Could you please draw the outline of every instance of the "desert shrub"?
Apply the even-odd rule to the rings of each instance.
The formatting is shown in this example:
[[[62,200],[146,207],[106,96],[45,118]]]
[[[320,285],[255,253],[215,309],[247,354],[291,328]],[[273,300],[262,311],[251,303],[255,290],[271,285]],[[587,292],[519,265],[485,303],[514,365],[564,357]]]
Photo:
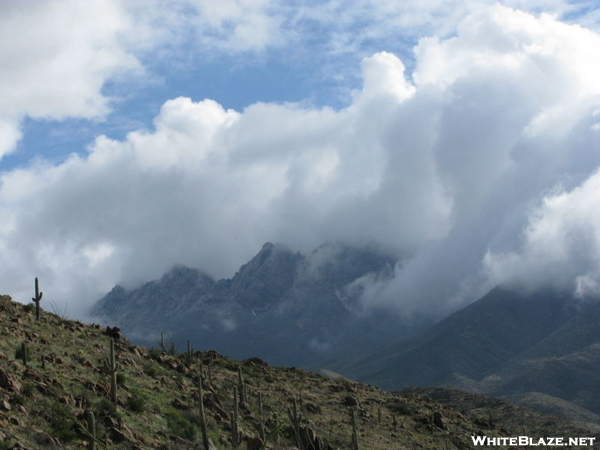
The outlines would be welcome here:
[[[23,384],[23,388],[22,393],[25,397],[30,398],[33,396],[35,390],[35,386],[32,382],[26,382]]]
[[[124,385],[126,381],[126,377],[124,373],[120,372],[119,371],[116,375],[116,380],[118,385]]]
[[[196,426],[192,423],[185,417],[177,411],[170,411],[166,413],[167,425],[169,432],[174,435],[182,438],[191,441],[195,439],[197,433]]]
[[[192,409],[188,410],[181,411],[181,415],[188,421],[193,424],[197,424],[200,423],[200,414],[195,410],[190,410]]]
[[[401,401],[395,401],[397,402],[393,402],[385,404],[386,407],[392,412],[401,415],[410,415],[414,412],[413,409],[408,404]]]
[[[17,405],[21,405],[21,406],[25,404],[25,396],[21,394],[14,394],[11,398],[11,402]]]
[[[35,306],[33,303],[23,304],[23,309],[26,313],[30,313],[34,311],[35,310]]]
[[[145,361],[143,364],[143,369],[146,374],[152,377],[156,377],[159,373],[158,368],[155,363],[154,363],[150,361]]]
[[[74,415],[70,408],[56,401],[49,407],[47,418],[52,431],[51,434],[58,438],[63,442],[68,442],[76,438],[77,434],[75,428],[75,422]]]
[[[132,396],[128,398],[126,403],[129,410],[136,413],[140,413],[144,411],[146,403],[146,398],[138,392],[134,392]]]
[[[23,358],[23,349],[22,345],[19,345],[15,350],[15,359],[19,360]],[[27,347],[25,347],[25,349],[27,360],[31,359],[30,358],[30,349]]]
[[[95,410],[98,417],[108,417],[106,416],[117,417],[117,410],[116,406],[113,402],[106,398],[102,398],[97,402]]]
[[[152,348],[148,352],[149,356],[154,360],[157,360],[162,353],[162,351],[161,350]]]

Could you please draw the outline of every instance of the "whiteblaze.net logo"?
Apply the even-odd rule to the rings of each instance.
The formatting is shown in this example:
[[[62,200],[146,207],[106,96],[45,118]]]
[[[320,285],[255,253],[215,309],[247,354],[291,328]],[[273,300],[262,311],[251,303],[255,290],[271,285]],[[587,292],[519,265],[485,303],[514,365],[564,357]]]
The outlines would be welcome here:
[[[548,437],[534,438],[526,436],[508,437],[471,436],[474,446],[593,446],[596,439],[595,437],[575,437],[571,438],[557,437]]]

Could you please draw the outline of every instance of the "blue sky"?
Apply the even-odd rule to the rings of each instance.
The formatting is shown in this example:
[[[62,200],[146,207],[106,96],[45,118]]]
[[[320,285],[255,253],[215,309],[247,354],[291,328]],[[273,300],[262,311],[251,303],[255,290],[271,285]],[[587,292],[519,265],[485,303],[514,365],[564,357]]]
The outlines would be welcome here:
[[[221,23],[202,29],[202,16],[211,12],[203,10],[203,1],[147,2],[150,18],[139,13],[141,1],[118,2],[132,21],[142,21],[133,27],[157,27],[156,43],[130,50],[144,70],[105,78],[99,93],[109,102],[109,110],[89,120],[76,117],[57,120],[52,118],[36,119],[23,115],[21,125],[23,138],[18,141],[16,149],[3,158],[2,169],[7,170],[25,165],[36,155],[58,162],[73,152],[81,153],[100,133],[119,140],[138,127],[151,127],[153,119],[163,102],[183,95],[198,101],[207,98],[216,100],[225,107],[241,111],[244,107],[257,102],[301,102],[315,106],[345,107],[351,100],[350,92],[360,88],[360,60],[378,51],[388,51],[400,56],[410,71],[414,60],[411,49],[423,34],[434,30],[435,24],[417,22],[409,28],[382,29],[376,33],[371,32],[378,27],[377,7],[336,1],[296,2],[236,1],[226,2]],[[236,4],[281,21],[277,35],[264,42],[249,47],[229,45],[227,27],[236,27]],[[170,18],[174,23],[163,23],[158,17],[164,9],[186,16]],[[387,21],[403,14],[403,7],[394,8]],[[347,16],[342,24],[334,24],[343,11]],[[17,9],[18,2],[7,2],[8,8]],[[310,14],[302,10],[312,6],[316,10]],[[198,17],[198,30],[191,23]],[[69,1],[51,3],[70,5]],[[361,14],[366,9],[373,14]],[[165,32],[170,38],[160,37]],[[95,7],[102,8],[102,1]]]
[[[303,101],[340,103],[339,99],[334,98],[322,85],[310,86],[310,73],[304,75],[305,68],[291,68],[289,63],[284,63],[272,57],[259,56],[241,64],[237,58],[226,55],[221,60],[208,62],[196,61],[188,66],[175,70],[167,65],[148,64],[156,80],[141,80],[141,86],[132,81],[123,84],[108,81],[102,90],[103,95],[111,99],[111,112],[104,117],[94,120],[81,119],[43,120],[26,118],[22,124],[23,138],[18,144],[16,151],[8,155],[3,162],[3,169],[7,170],[27,164],[31,158],[37,155],[59,162],[73,152],[83,152],[99,133],[115,139],[124,139],[127,133],[136,129],[152,127],[152,120],[163,103],[170,99],[185,96],[197,100],[208,98],[214,99],[225,107],[240,110],[255,102],[296,102]]]
[[[325,242],[341,241],[349,245],[378,244],[404,258],[393,280],[368,284],[364,302],[392,307],[403,315],[453,311],[499,283],[558,284],[586,295],[600,291],[599,173],[600,87],[600,10],[594,1],[538,0],[434,0],[430,2],[376,0],[293,2],[269,0],[174,0],[170,1],[64,0],[24,2],[5,0],[0,4],[0,122],[0,215],[1,283],[17,300],[28,300],[32,277],[39,276],[56,302],[69,302],[74,315],[84,316],[87,306],[118,282],[131,286],[158,277],[176,263],[197,267],[216,277],[230,276],[269,240],[306,252]]]
[[[109,110],[89,120],[75,117],[56,120],[52,118],[36,119],[24,114],[19,118],[22,137],[2,161],[2,171],[25,166],[35,157],[43,157],[55,162],[63,161],[71,152],[81,153],[100,134],[122,140],[129,131],[152,126],[152,119],[165,101],[181,96],[189,97],[197,101],[207,98],[214,99],[225,107],[239,111],[256,102],[301,102],[316,106],[342,108],[351,102],[351,91],[361,88],[360,60],[378,51],[388,51],[400,57],[407,68],[408,78],[414,66],[413,48],[421,37],[432,35],[447,36],[452,34],[455,17],[449,15],[450,10],[457,18],[491,1],[439,1],[425,7],[416,2],[338,1],[287,2],[240,0],[225,2],[219,17],[212,21],[203,18],[211,13],[206,1],[139,2],[135,0],[116,2],[93,2],[97,8],[114,3],[135,24],[129,32],[136,33],[136,26],[156,28],[156,43],[129,49],[139,62],[143,70],[105,78],[99,92],[108,102]],[[556,15],[570,22],[594,26],[598,8],[591,1],[522,2],[505,2],[538,14],[544,12]],[[264,41],[248,47],[228,43],[241,11],[277,19],[280,29]],[[25,15],[27,10],[14,1],[5,1],[3,7]],[[68,9],[74,3],[66,0],[48,2]],[[175,16],[168,21],[159,16],[167,10]],[[123,39],[117,32],[114,39]]]

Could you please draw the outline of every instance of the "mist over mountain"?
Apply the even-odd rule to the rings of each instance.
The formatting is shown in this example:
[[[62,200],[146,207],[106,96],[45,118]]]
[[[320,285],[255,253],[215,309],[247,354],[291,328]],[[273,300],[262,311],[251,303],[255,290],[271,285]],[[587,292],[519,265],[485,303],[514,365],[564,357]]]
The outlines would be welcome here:
[[[292,251],[283,245],[267,243],[250,261],[243,265],[231,279],[216,280],[198,270],[180,266],[174,268],[158,280],[145,283],[134,290],[116,286],[95,305],[92,314],[111,324],[119,326],[136,342],[157,347],[162,331],[169,346],[172,339],[180,349],[189,338],[192,345],[210,348],[240,358],[258,356],[274,364],[301,366],[318,362],[344,352],[368,349],[409,332],[418,324],[403,322],[388,310],[366,309],[360,300],[365,284],[392,276],[397,257],[377,249],[366,247],[360,248],[339,244],[322,245],[306,256]]]

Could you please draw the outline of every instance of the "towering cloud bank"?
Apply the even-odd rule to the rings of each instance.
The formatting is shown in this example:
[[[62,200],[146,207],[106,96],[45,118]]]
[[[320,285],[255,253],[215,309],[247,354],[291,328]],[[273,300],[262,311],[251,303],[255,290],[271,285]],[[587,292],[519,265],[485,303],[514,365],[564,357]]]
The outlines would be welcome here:
[[[496,5],[482,8],[462,19],[452,38],[423,37],[415,49],[415,70],[408,75],[399,57],[382,51],[362,61],[363,85],[344,109],[316,108],[300,104],[254,104],[241,111],[227,110],[212,100],[195,101],[182,97],[166,101],[156,117],[153,130],[133,130],[122,142],[98,136],[86,156],[75,155],[57,167],[40,161],[28,168],[2,173],[0,189],[0,285],[25,300],[33,274],[47,282],[57,298],[84,305],[118,282],[136,283],[158,276],[176,263],[199,267],[216,276],[228,276],[266,241],[278,241],[305,252],[328,240],[360,244],[378,242],[404,258],[391,281],[369,287],[364,301],[373,305],[392,305],[405,315],[448,312],[473,299],[495,284],[507,281],[529,283],[559,282],[566,287],[588,292],[600,282],[598,233],[600,145],[600,35],[586,29]]]

